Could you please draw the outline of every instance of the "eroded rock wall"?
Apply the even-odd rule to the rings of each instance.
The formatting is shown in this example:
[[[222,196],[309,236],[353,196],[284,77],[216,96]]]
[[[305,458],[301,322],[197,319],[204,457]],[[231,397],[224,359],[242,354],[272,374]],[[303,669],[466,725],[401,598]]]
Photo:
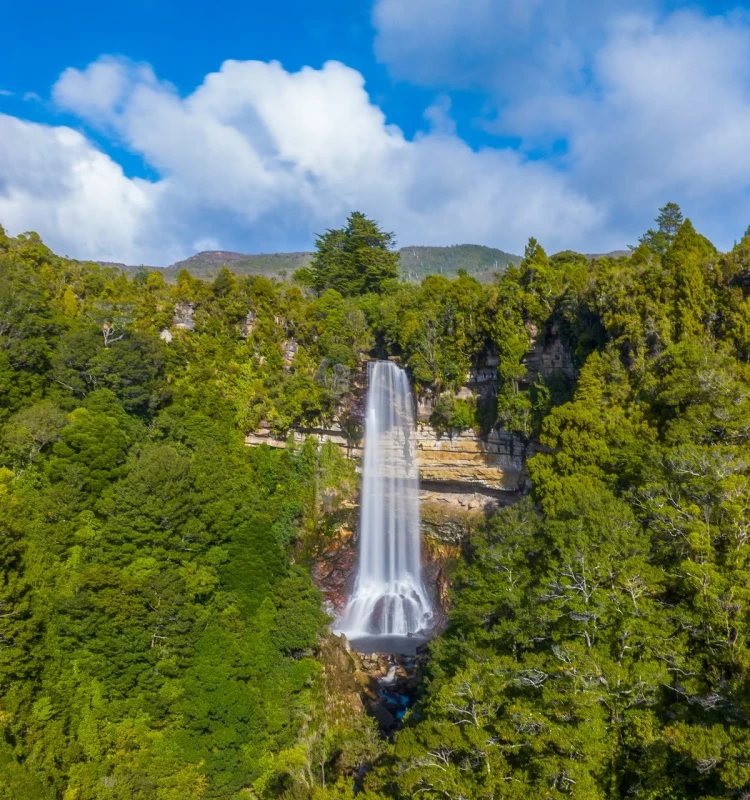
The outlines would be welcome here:
[[[484,506],[509,502],[526,490],[526,460],[534,451],[533,445],[525,444],[518,435],[495,429],[485,438],[472,431],[465,431],[451,435],[440,435],[430,426],[419,423],[417,437],[421,481],[426,502],[462,507],[466,510],[480,509]]]
[[[486,435],[480,435],[472,430],[441,435],[428,423],[436,398],[427,391],[417,399],[417,424],[416,441],[419,458],[422,504],[459,512],[487,512],[498,506],[512,503],[529,489],[525,463],[538,449],[537,443],[525,441],[519,435],[496,428]],[[526,374],[521,383],[526,386],[557,373],[573,378],[575,370],[571,356],[562,341],[556,328],[552,327],[543,331],[529,330],[532,344],[524,360]],[[497,391],[498,355],[488,351],[483,356],[480,364],[472,368],[459,395],[491,398]],[[347,457],[360,461],[363,451],[363,438],[356,439],[338,424],[327,428],[308,428],[295,430],[292,434],[295,442],[301,443],[309,436],[336,443]],[[341,417],[359,422],[349,429],[361,431],[366,393],[366,369],[364,364],[352,380],[351,389]],[[275,438],[269,430],[262,428],[246,437],[246,444],[251,446],[264,443],[274,447],[285,447],[285,440]]]
[[[418,423],[416,441],[418,451],[422,504],[466,511],[481,511],[512,502],[526,491],[527,484],[525,461],[536,451],[533,444],[524,443],[518,435],[495,429],[485,438],[472,431],[466,431],[452,435],[441,435],[432,427],[424,423]],[[301,444],[308,436],[314,436],[321,442],[330,441],[337,445],[347,457],[361,460],[363,443],[350,441],[339,427],[300,429],[293,432],[294,441]],[[246,437],[245,441],[248,446],[266,444],[272,447],[284,447],[287,441],[274,437],[270,430],[262,428]]]

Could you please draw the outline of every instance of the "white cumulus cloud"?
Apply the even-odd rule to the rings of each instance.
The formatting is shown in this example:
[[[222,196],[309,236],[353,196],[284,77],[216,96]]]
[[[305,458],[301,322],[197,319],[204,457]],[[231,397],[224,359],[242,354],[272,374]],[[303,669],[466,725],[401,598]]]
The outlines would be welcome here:
[[[372,16],[377,30],[376,51],[396,76],[445,91],[446,85],[483,91],[494,114],[482,121],[488,132],[521,137],[522,149],[541,151],[567,176],[568,184],[607,213],[607,230],[632,243],[653,212],[666,201],[675,200],[718,245],[728,247],[750,222],[750,149],[747,144],[750,115],[750,15],[741,11],[713,17],[694,9],[669,11],[658,0],[636,0],[626,5],[605,0],[594,5],[586,0],[553,0],[543,3],[506,0],[415,0],[378,0]]]
[[[42,231],[62,254],[96,257],[105,260],[138,259],[145,248],[152,248],[151,252],[158,253],[159,241],[149,243],[150,215],[159,193],[158,188],[144,181],[127,179],[118,165],[91,145],[85,137],[70,128],[45,126],[0,114],[0,222],[13,233],[34,229]]]
[[[509,149],[472,150],[452,132],[446,103],[427,112],[434,129],[408,140],[370,99],[361,74],[337,62],[289,73],[278,63],[227,61],[188,96],[181,96],[170,84],[158,79],[149,66],[104,56],[83,70],[67,69],[53,88],[53,101],[118,146],[140,156],[157,176],[151,181],[126,178],[119,166],[83,135],[66,128],[36,125],[6,116],[3,123],[9,131],[0,159],[0,219],[9,230],[36,229],[56,248],[72,255],[165,264],[208,244],[229,249],[264,250],[310,246],[313,233],[341,223],[350,210],[360,209],[396,232],[401,243],[448,244],[472,240],[520,251],[529,235],[541,236],[552,246],[582,246],[601,224],[601,213],[556,170]]]

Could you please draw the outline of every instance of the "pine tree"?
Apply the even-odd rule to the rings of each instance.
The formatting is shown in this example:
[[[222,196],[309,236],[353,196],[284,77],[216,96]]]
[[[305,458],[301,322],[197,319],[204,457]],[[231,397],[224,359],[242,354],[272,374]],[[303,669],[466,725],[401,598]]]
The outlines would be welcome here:
[[[663,258],[664,266],[669,270],[674,286],[674,328],[678,338],[699,337],[702,333],[711,310],[713,292],[709,290],[711,275],[709,268],[709,261],[712,255],[712,246],[696,232],[688,218],[679,228]]]
[[[333,288],[345,296],[362,294],[370,292],[381,293],[389,281],[397,280],[399,273],[399,254],[393,251],[395,240],[394,234],[382,231],[377,223],[360,212],[353,212],[348,218],[346,228],[332,229],[317,237],[316,253],[310,266],[313,287],[320,292]]]
[[[658,226],[656,230],[650,228],[638,241],[647,245],[651,251],[660,256],[664,255],[674,239],[683,221],[683,215],[678,204],[671,202],[660,208],[656,221]]]

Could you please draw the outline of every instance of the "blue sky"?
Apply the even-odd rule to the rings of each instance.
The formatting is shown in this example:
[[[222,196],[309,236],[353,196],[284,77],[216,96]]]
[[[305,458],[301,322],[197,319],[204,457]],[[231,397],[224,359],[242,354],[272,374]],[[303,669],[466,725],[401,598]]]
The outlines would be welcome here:
[[[730,247],[750,223],[750,14],[744,6],[720,1],[695,4],[649,0],[441,0],[375,0],[374,4],[343,2],[211,3],[140,0],[118,5],[76,0],[66,3],[13,4],[3,12],[4,47],[0,54],[0,221],[12,234],[34,228],[58,251],[75,256],[163,265],[200,249],[232,249],[255,252],[309,248],[315,232],[341,223],[349,210],[360,208],[394,231],[402,244],[488,243],[518,253],[532,234],[552,251],[569,247],[591,252],[619,248],[636,240],[663,203],[673,199],[719,247]]]

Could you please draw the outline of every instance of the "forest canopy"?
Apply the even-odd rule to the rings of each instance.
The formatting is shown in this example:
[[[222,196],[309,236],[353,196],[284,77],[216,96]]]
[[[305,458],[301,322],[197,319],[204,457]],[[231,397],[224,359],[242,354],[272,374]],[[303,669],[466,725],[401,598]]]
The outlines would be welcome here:
[[[154,269],[134,274],[56,256],[33,233],[11,238],[0,228],[0,745],[1,800],[142,800],[324,798],[454,798],[743,798],[750,793],[750,231],[727,253],[720,252],[670,203],[627,256],[591,258],[568,251],[550,255],[532,238],[521,260],[484,285],[463,272],[452,280],[433,274],[418,284],[400,282],[393,236],[359,213],[319,237],[315,261],[291,282],[221,272],[209,283],[182,271],[172,286]],[[349,401],[367,358],[395,357],[407,368],[417,392],[433,401],[432,423],[445,437],[463,429],[512,431],[539,451],[528,463],[529,493],[473,528],[451,582],[449,628],[431,644],[431,662],[416,705],[392,743],[378,740],[373,719],[327,715],[321,644],[329,622],[309,573],[321,538],[330,535],[334,511],[356,493],[356,473],[336,447],[311,440],[278,448],[244,446],[244,435],[263,429],[276,436],[337,424],[354,440],[362,433]],[[527,354],[552,340],[566,351],[571,370],[531,376]],[[466,378],[491,360],[494,393],[466,398]]]

